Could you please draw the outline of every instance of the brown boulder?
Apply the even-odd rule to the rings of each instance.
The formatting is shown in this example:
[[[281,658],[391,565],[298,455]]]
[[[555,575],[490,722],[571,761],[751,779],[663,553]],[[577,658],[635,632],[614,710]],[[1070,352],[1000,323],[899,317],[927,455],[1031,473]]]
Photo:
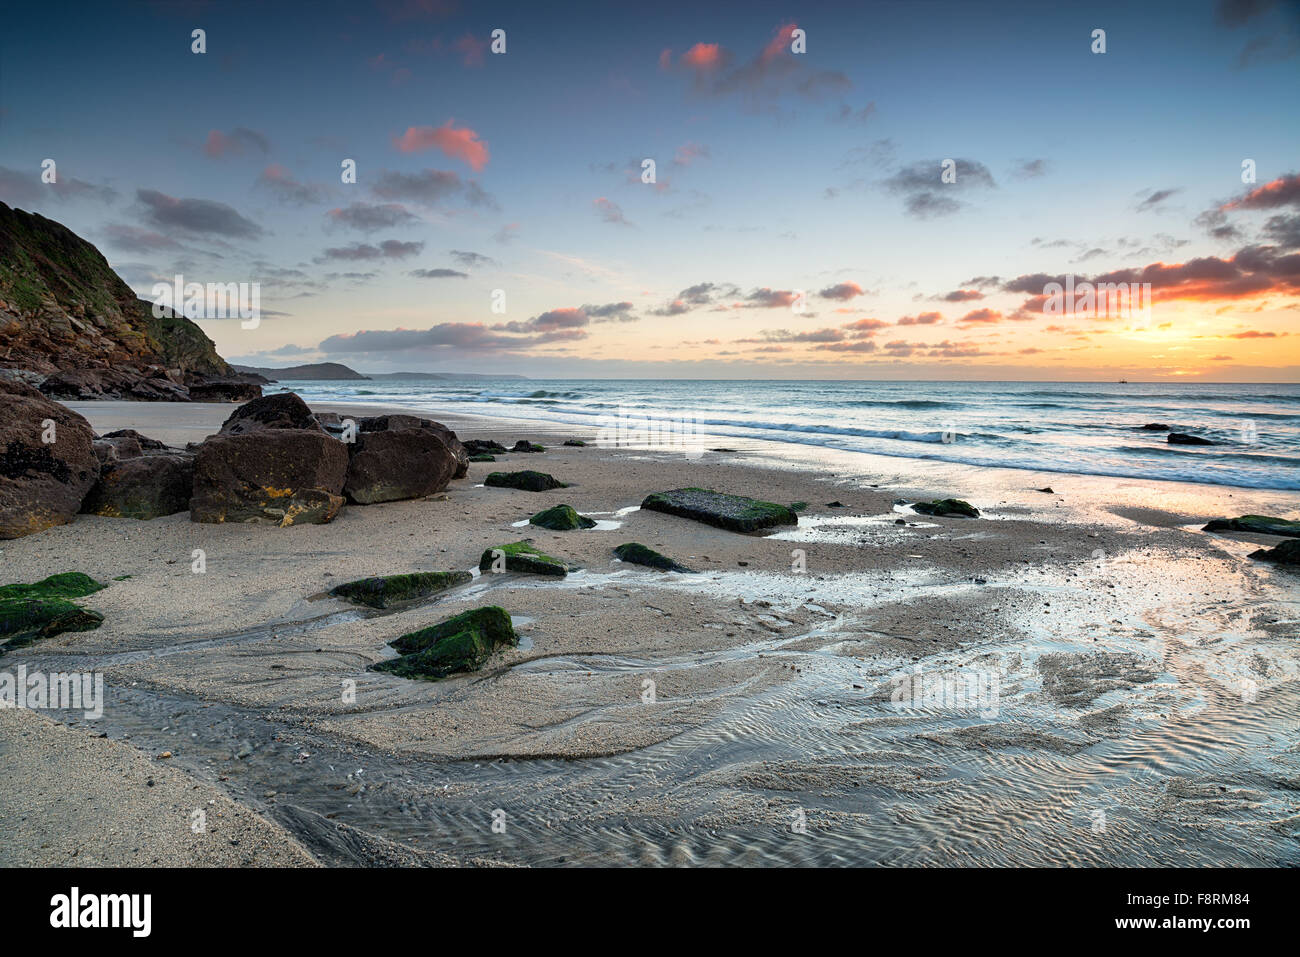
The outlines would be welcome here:
[[[82,416],[42,395],[35,389],[19,381],[0,380],[0,404],[5,412],[0,418],[0,539],[13,539],[72,521],[86,495],[98,477],[100,466],[93,447],[94,431]],[[54,442],[44,443],[47,420],[52,421]]]
[[[306,404],[296,393],[284,392],[261,397],[248,402],[236,409],[223,424],[220,430],[222,435],[239,435],[265,430],[306,430],[324,435],[324,431]]]
[[[243,434],[227,434],[210,437],[199,447],[194,464],[193,495],[190,504],[192,521],[205,523],[250,522],[284,526],[309,523],[318,524],[332,521],[345,502],[342,493],[348,470],[348,447],[319,430],[266,427]]]
[[[137,456],[121,456],[116,461],[105,462],[98,480],[83,503],[81,511],[90,514],[146,520],[189,510],[193,483],[194,455],[179,451],[147,451]]]
[[[452,478],[463,478],[468,472],[469,454],[464,445],[458,440],[456,433],[441,423],[424,418],[403,414],[392,414],[370,417],[363,417],[358,420],[358,428],[360,432],[374,432],[403,429],[420,428],[432,431],[440,437],[458,461]]]
[[[459,464],[454,452],[436,431],[425,428],[401,428],[378,431],[360,431],[350,446],[351,454],[344,491],[350,500],[360,504],[366,504],[421,497],[443,489],[456,472]]]

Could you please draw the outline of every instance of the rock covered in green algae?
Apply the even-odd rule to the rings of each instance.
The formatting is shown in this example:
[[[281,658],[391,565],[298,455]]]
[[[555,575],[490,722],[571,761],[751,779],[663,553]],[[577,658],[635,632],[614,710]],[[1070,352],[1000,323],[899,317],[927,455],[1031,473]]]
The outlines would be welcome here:
[[[786,506],[737,495],[731,495],[700,488],[684,488],[650,494],[641,504],[642,509],[658,511],[694,520],[733,531],[747,532],[778,525],[797,524],[798,518],[794,511]]]
[[[482,453],[469,456],[469,462],[495,462],[496,458],[495,455],[485,453]]]
[[[934,516],[960,516],[972,518],[977,518],[980,514],[979,510],[964,500],[950,499],[937,500],[927,503],[919,502],[912,505],[913,510],[919,513]]]
[[[331,595],[356,603],[382,609],[394,604],[418,599],[454,586],[470,582],[472,578],[471,572],[457,570],[453,571],[424,572],[372,577],[341,584],[330,590]]]
[[[484,479],[484,484],[490,487],[510,488],[538,492],[567,487],[565,483],[560,482],[548,474],[530,470],[512,472],[492,472]]]
[[[518,642],[508,612],[497,606],[487,606],[466,611],[427,628],[403,635],[389,644],[401,653],[401,657],[377,663],[370,667],[374,670],[414,679],[437,680],[456,673],[475,671],[483,665],[499,646],[517,646]]]
[[[1296,521],[1257,515],[1247,515],[1237,518],[1213,519],[1202,528],[1206,531],[1215,532],[1233,531],[1238,532],[1250,532],[1295,537],[1300,537],[1300,521]]]
[[[529,520],[529,524],[557,531],[594,528],[597,523],[593,520],[579,514],[569,505],[561,504],[533,515]]]
[[[576,439],[568,439],[563,444],[564,446],[573,447],[586,447],[587,443],[585,441]]]
[[[29,644],[37,639],[50,637],[64,632],[93,630],[103,623],[103,615],[75,604],[70,599],[84,597],[107,587],[82,573],[69,572],[54,575],[36,583],[0,585],[0,639],[8,639],[8,643],[0,647],[0,652]]]
[[[1300,540],[1287,540],[1270,549],[1260,549],[1250,553],[1249,558],[1291,565],[1300,565]]]
[[[632,542],[620,545],[614,549],[614,554],[622,561],[646,566],[666,571],[672,571],[688,573],[695,573],[695,570],[682,565],[671,559],[639,543]]]
[[[569,570],[566,564],[558,559],[543,553],[524,540],[487,549],[482,554],[479,565],[482,572],[511,571],[564,577]]]

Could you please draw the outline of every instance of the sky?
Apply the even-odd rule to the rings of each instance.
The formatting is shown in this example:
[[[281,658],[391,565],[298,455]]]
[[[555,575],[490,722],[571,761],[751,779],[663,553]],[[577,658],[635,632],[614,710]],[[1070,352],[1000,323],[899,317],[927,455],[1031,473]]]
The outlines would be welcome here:
[[[335,360],[363,371],[452,371],[558,377],[1300,381],[1300,4],[1292,0],[1060,4],[971,2],[474,4],[447,0],[275,3],[142,2],[15,5],[0,36],[0,201],[56,219],[95,244],[133,289],[150,299],[155,282],[258,283],[262,321],[199,320],[227,360],[266,367]],[[1113,308],[1098,316],[1049,296],[1068,282],[1151,283],[1149,309]]]

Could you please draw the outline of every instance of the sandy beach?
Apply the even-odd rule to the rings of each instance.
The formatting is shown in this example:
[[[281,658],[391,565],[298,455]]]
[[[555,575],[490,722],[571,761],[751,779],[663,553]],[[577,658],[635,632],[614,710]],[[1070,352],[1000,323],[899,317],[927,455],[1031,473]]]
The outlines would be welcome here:
[[[540,441],[546,452],[499,456],[426,499],[347,507],[333,523],[287,528],[192,523],[187,512],[147,521],[92,516],[0,545],[5,582],[79,570],[110,586],[85,601],[106,619],[97,631],[63,634],[7,656],[0,666],[101,672],[108,693],[103,718],[0,711],[0,760],[25,772],[0,777],[0,864],[525,864],[1297,864],[1300,809],[1296,734],[1300,576],[1245,556],[1274,537],[1200,532],[1207,519],[1253,513],[1294,516],[1297,494],[965,466],[757,444],[690,457],[675,451],[563,446],[592,432],[426,409],[464,438]],[[504,606],[523,640],[473,675],[426,683],[369,671],[395,637],[483,603]],[[806,506],[796,527],[742,535],[637,507],[647,493],[690,485]],[[129,427],[175,446],[202,440],[232,412],[229,404],[69,403],[100,432]],[[371,575],[475,568],[472,582],[402,611],[371,611],[327,596],[333,585]],[[582,569],[565,577],[476,574],[483,549],[522,539]],[[541,469],[572,486],[540,493],[482,486],[487,472],[502,469]],[[601,523],[593,530],[554,532],[525,525],[530,514],[562,502]],[[634,540],[700,572],[670,574],[616,561],[612,547]],[[977,505],[981,518],[927,518],[895,503],[953,496]],[[110,800],[130,842],[86,817],[87,802]],[[222,808],[209,840],[187,843],[191,810]],[[950,692],[898,704],[913,675]],[[980,688],[979,701],[952,701],[953,685]],[[373,408],[313,404],[313,410],[368,414]],[[33,765],[32,748],[62,756]]]

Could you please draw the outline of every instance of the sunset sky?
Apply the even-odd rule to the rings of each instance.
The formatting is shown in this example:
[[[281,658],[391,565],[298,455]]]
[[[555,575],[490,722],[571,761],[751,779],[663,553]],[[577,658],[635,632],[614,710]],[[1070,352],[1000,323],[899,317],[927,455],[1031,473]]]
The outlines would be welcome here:
[[[228,319],[201,323],[226,359],[271,367],[329,359],[366,371],[416,370],[602,377],[1097,379],[1297,381],[1300,364],[1300,5],[1286,1],[1070,4],[934,2],[731,4],[727,13],[698,4],[458,4],[450,0],[360,0],[267,11],[252,3],[15,4],[0,35],[0,200],[57,219],[94,243],[142,296],[179,271],[190,282],[260,282],[264,320],[251,331]],[[1151,282],[1155,301],[1149,317],[1045,316],[1043,286],[1065,279]],[[191,53],[193,28],[206,30],[206,54]],[[40,182],[44,159],[57,161],[57,183]],[[357,183],[340,182],[343,160],[356,160]],[[655,160],[657,182],[642,183],[642,160]],[[492,30],[505,30],[505,53],[490,51]],[[954,160],[957,182],[941,182],[943,160]],[[1106,53],[1092,52],[1096,28],[1105,29]],[[493,290],[504,291],[505,313],[493,312]],[[1243,182],[1243,161],[1254,162],[1255,182]],[[801,29],[807,52],[790,50]]]

